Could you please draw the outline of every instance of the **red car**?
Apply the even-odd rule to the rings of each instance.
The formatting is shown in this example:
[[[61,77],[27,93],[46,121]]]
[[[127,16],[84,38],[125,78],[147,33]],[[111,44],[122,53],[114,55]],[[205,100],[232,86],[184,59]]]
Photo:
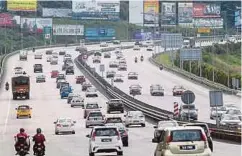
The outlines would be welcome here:
[[[172,89],[173,95],[174,96],[182,95],[183,93],[186,89],[182,86],[174,86],[173,91]]]
[[[51,78],[56,78],[58,76],[59,72],[58,70],[52,70],[51,74]]]
[[[83,84],[81,83],[85,82],[85,77],[83,76],[77,76],[76,79],[76,84]]]

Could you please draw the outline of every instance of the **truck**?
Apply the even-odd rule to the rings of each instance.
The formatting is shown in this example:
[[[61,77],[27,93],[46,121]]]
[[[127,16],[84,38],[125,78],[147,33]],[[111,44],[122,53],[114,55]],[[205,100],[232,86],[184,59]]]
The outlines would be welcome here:
[[[27,59],[27,51],[20,51],[19,58],[20,61],[24,60],[25,62]]]
[[[12,90],[13,100],[17,100],[18,97],[28,99],[30,98],[30,77],[26,75],[27,76],[23,75],[20,75],[22,76],[16,76],[12,77],[11,82],[12,86]]]

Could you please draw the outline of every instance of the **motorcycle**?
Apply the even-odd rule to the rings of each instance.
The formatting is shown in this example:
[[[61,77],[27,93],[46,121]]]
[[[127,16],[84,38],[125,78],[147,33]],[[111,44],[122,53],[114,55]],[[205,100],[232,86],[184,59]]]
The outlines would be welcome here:
[[[137,63],[137,58],[135,58],[135,63]]]
[[[9,85],[6,85],[5,88],[7,92],[9,89]]]
[[[36,156],[43,156],[44,154],[44,149],[41,143],[38,143],[35,148],[35,150]]]
[[[28,153],[28,152],[30,144],[30,140],[28,138],[29,142],[28,146],[24,140],[20,138],[19,141],[18,139],[19,145],[17,147],[18,151],[17,149],[18,153],[16,153],[20,156],[25,156],[30,153]],[[17,138],[15,136],[15,142],[17,142]]]

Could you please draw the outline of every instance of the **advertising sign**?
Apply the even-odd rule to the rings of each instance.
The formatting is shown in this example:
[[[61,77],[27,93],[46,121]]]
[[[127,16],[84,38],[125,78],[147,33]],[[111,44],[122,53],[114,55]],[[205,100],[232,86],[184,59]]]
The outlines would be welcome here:
[[[19,25],[18,17],[20,16],[13,16],[10,14],[4,13],[0,13],[0,27],[13,27],[17,25],[18,23]]]
[[[223,19],[221,18],[194,18],[193,21],[195,27],[203,27],[218,28],[223,28]]]
[[[139,40],[150,40],[154,37],[151,36],[153,36],[151,32],[136,32],[134,35],[134,39]]]
[[[154,25],[158,24],[159,20],[159,1],[157,0],[144,0],[143,4],[144,10],[143,15],[144,21],[143,23],[148,26],[156,26]]]
[[[201,60],[202,58],[202,52],[200,48],[183,48],[185,49],[180,49],[180,60],[186,61],[190,61]]]
[[[72,10],[70,9],[66,9],[50,8],[42,8],[42,17],[71,17],[72,15]]]
[[[193,10],[193,4],[191,3],[178,3],[178,24],[182,26],[187,26],[185,27],[189,26],[192,27],[193,23],[193,16],[192,18]]]
[[[110,1],[106,0],[90,0],[80,1],[74,0],[76,1],[72,1],[72,6],[73,18],[76,19],[90,19],[94,20],[98,19],[107,20],[119,20],[120,5],[120,1],[118,0],[114,0]]]
[[[0,0],[0,12],[2,12],[6,10],[6,5],[5,0]]]
[[[193,3],[193,17],[220,17],[221,8],[220,4],[216,3]]]
[[[143,15],[142,13],[144,12],[143,1],[129,1],[129,23],[135,24],[138,25],[143,26]]]
[[[10,11],[36,11],[37,9],[37,0],[7,0],[7,10]]]
[[[200,28],[198,28],[198,33],[210,33],[211,29],[208,27],[203,27],[205,28],[202,27]]]
[[[84,35],[84,26],[82,25],[53,25],[53,35],[77,35],[79,36]]]
[[[52,29],[52,18],[21,18],[21,30],[22,28],[23,32],[36,33],[34,32],[39,33],[43,33],[44,26],[45,27],[51,27]]]
[[[239,10],[235,12],[235,26],[241,26],[241,10]]]
[[[176,25],[176,3],[162,3],[161,8],[161,25]]]
[[[86,28],[85,31],[85,38],[88,40],[110,40],[115,39],[115,29],[111,28]]]

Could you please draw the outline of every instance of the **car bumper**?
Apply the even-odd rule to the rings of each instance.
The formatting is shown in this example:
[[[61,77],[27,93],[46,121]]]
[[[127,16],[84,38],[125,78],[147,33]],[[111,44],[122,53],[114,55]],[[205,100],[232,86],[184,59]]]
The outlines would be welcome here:
[[[27,117],[31,116],[30,112],[29,114],[17,114],[17,117]]]
[[[92,145],[91,148],[91,152],[95,153],[99,153],[106,152],[104,153],[109,152],[119,152],[123,151],[122,146],[121,144],[116,144],[106,145],[100,144],[100,145],[98,144],[94,144],[96,145]]]
[[[74,104],[71,104],[71,106],[79,106],[84,107],[84,103],[78,103]]]
[[[97,97],[99,95],[95,93],[96,94],[86,94],[86,97]]]
[[[210,149],[205,149],[204,152],[200,153],[188,154],[175,154],[168,150],[164,151],[163,156],[189,156],[187,155],[192,156],[211,156],[212,155]]]
[[[152,95],[161,96],[165,94],[162,92],[151,92]]]
[[[139,120],[135,121],[135,120],[131,121],[128,121],[124,124],[129,125],[136,125],[145,124],[145,121]]]
[[[56,132],[60,132],[58,133],[64,132],[62,133],[69,132],[73,132],[74,130],[74,128],[58,128],[54,131]]]

